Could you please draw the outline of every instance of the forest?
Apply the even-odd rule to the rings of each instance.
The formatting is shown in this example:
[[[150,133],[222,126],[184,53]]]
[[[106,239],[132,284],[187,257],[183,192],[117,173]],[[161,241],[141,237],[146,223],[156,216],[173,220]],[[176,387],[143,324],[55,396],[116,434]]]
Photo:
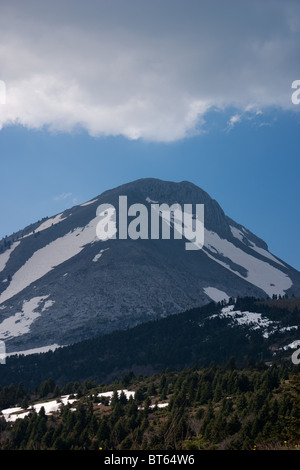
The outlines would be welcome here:
[[[254,328],[250,325],[233,324],[230,318],[219,316],[223,303],[210,303],[204,306],[164,318],[138,325],[130,329],[96,337],[46,353],[8,357],[5,365],[0,368],[0,385],[4,386],[21,382],[28,388],[34,388],[50,377],[60,386],[70,382],[91,380],[108,383],[121,378],[127,371],[132,371],[136,374],[152,374],[165,369],[180,370],[187,368],[209,366],[212,361],[222,366],[233,356],[240,367],[245,367],[250,360],[279,363],[284,359],[290,360],[291,352],[283,347],[299,339],[298,329],[294,326],[300,324],[300,299],[281,299],[264,301],[250,297],[234,299],[235,309],[253,312],[260,312],[277,326],[269,336],[263,336],[259,328]]]
[[[0,450],[9,450],[179,450],[300,450],[300,384],[299,365],[293,365],[291,361],[279,365],[267,366],[262,362],[250,363],[244,368],[238,368],[233,357],[223,367],[212,363],[207,367],[185,369],[180,371],[167,370],[148,376],[135,376],[131,370],[120,380],[110,384],[89,382],[71,382],[60,388],[53,379],[48,379],[32,390],[27,390],[23,384],[0,387],[0,409],[18,405],[30,411],[26,417],[10,422],[0,415]],[[63,405],[56,412],[47,415],[43,406],[37,414],[30,405],[38,400],[60,399],[63,394],[69,394],[77,400],[71,404]],[[116,391],[125,389],[133,390],[135,395],[129,398],[124,394]],[[112,399],[101,397],[108,389],[113,391]],[[168,405],[161,409],[160,403]]]

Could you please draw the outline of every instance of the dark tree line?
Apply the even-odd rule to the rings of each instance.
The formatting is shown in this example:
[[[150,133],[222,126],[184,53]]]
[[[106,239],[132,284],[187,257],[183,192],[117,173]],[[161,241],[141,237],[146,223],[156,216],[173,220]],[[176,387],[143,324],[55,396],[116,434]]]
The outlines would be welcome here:
[[[300,383],[299,366],[287,365],[268,367],[261,363],[252,364],[245,368],[237,368],[234,359],[230,359],[225,366],[212,365],[200,369],[192,368],[178,372],[167,370],[149,377],[140,376],[136,378],[132,372],[125,375],[121,382],[112,383],[115,391],[109,404],[107,398],[100,398],[99,393],[107,390],[107,386],[91,382],[66,384],[61,390],[52,380],[44,382],[39,388],[29,392],[20,384],[17,388],[9,387],[1,390],[1,397],[13,400],[13,393],[20,402],[25,396],[29,402],[38,397],[53,397],[58,393],[75,393],[77,400],[75,404],[61,406],[60,411],[47,417],[43,408],[37,414],[34,410],[26,417],[12,423],[1,421],[0,449],[25,449],[92,450],[101,448],[109,450],[122,449],[130,450],[231,449],[249,450],[255,446],[262,449],[297,448],[300,444]],[[135,390],[135,397],[127,399],[125,394],[115,392],[125,387]],[[168,407],[159,409],[157,405],[162,401],[168,402]]]
[[[135,365],[141,370],[161,371],[166,368],[177,370],[192,367],[207,367],[212,362],[223,366],[231,356],[235,357],[240,368],[247,366],[249,360],[280,361],[282,355],[288,356],[289,352],[279,348],[298,339],[296,329],[283,329],[282,327],[298,325],[300,321],[300,312],[297,306],[293,309],[276,307],[276,300],[274,305],[269,305],[252,298],[243,298],[236,301],[235,309],[260,312],[277,324],[277,331],[265,339],[260,331],[247,326],[233,325],[230,318],[218,316],[223,305],[212,302],[205,306],[159,320],[140,325],[125,331],[119,331],[87,340],[67,347],[41,354],[7,358],[6,365],[1,367],[0,384],[8,386],[12,383],[16,385],[22,381],[27,388],[35,387],[50,377],[61,386],[71,381],[83,381],[92,379],[98,382],[119,379]],[[278,349],[275,357],[273,353],[273,345]]]

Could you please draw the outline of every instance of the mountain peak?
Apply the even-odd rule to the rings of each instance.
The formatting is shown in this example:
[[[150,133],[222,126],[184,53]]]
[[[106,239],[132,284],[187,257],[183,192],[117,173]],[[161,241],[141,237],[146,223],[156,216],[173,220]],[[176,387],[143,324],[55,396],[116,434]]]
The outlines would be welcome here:
[[[199,187],[187,181],[175,182],[149,178],[143,178],[111,189],[88,201],[49,218],[43,220],[18,233],[0,253],[0,339],[6,342],[8,350],[14,351],[68,344],[96,335],[130,327],[148,320],[170,315],[214,301],[248,295],[265,298],[275,295],[300,294],[300,274],[268,251],[266,243],[226,215],[218,203]],[[183,239],[124,239],[115,238],[100,242],[95,229],[100,218],[96,215],[97,207],[102,204],[110,204],[117,208],[120,196],[128,196],[128,206],[137,203],[150,207],[153,202],[160,204],[204,204],[204,244],[202,249],[188,252]]]

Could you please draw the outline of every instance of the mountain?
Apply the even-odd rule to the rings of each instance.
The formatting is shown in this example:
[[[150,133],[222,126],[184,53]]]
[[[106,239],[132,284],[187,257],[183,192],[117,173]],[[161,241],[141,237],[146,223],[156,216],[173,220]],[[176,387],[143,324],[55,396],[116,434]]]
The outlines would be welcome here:
[[[164,317],[206,304],[211,301],[247,296],[263,297],[300,295],[300,273],[269,252],[266,243],[248,230],[225,215],[219,204],[200,188],[189,182],[174,183],[153,179],[141,179],[107,191],[89,201],[31,225],[1,241],[0,248],[0,340],[4,341],[8,353],[27,351],[39,348],[50,349],[60,345],[67,345],[117,330],[123,330],[148,321]],[[170,239],[151,239],[151,208],[155,203],[172,205],[177,203],[183,208],[185,204],[204,204],[204,245],[192,250],[186,249],[187,240],[170,236]],[[126,196],[128,208],[138,203],[148,210],[148,239],[120,239],[119,208],[120,196]],[[97,228],[101,217],[96,209],[103,204],[109,204],[116,209],[117,236],[102,242],[97,235]],[[137,221],[137,217],[128,216],[128,223]],[[173,228],[176,222],[171,219],[170,224]]]
[[[0,367],[1,377],[0,382],[2,387],[13,384],[17,387],[20,382],[28,388],[37,389],[43,381],[54,380],[60,387],[72,382],[111,383],[133,373],[137,376],[158,373],[164,370],[181,370],[194,367],[206,367],[213,363],[222,366],[234,358],[237,366],[242,368],[257,363],[264,367],[272,365],[276,367],[283,364],[287,367],[299,367],[299,352],[300,298],[264,300],[246,297],[239,298],[234,302],[212,302],[200,307],[135,326],[126,330],[115,331],[109,334],[102,335],[51,351],[36,354],[16,355],[7,357],[5,366]]]

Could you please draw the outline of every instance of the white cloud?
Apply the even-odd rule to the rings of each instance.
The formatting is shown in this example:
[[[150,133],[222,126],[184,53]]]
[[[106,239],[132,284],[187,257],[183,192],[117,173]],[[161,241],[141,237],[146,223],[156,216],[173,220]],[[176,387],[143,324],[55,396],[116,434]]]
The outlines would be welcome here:
[[[93,136],[123,135],[130,139],[142,138],[157,141],[172,141],[200,132],[205,119],[205,113],[212,108],[234,107],[236,111],[229,125],[235,125],[249,106],[261,111],[270,106],[296,110],[291,101],[291,82],[298,78],[298,61],[300,45],[300,4],[296,1],[241,2],[236,0],[223,1],[175,0],[157,1],[139,0],[89,0],[85,2],[66,0],[48,2],[12,0],[3,6],[0,21],[1,38],[0,49],[1,78],[6,83],[6,104],[0,107],[0,126],[16,123],[32,128],[46,127],[51,131],[71,132],[82,127]]]
[[[232,118],[229,119],[228,126],[228,130],[231,130],[234,126],[235,124],[240,122],[242,117],[241,114],[236,114],[230,117]]]

